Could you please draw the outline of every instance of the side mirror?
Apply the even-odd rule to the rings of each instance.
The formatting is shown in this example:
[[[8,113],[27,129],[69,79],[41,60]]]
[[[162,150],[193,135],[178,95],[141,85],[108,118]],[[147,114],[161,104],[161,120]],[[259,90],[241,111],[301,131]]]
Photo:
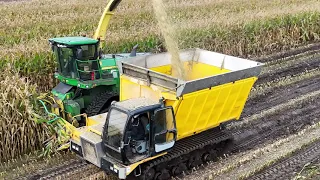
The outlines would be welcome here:
[[[166,132],[162,132],[155,135],[155,152],[159,153],[159,152],[172,148],[174,146],[176,138],[176,131],[174,130],[170,130]]]

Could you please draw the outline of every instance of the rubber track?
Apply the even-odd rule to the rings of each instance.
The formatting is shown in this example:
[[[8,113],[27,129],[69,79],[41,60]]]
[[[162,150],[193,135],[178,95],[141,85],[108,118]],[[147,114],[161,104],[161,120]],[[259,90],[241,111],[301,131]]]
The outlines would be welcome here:
[[[113,96],[117,96],[117,94],[113,92],[107,91],[105,92],[103,92],[94,97],[91,103],[87,108],[86,113],[87,113],[88,117],[96,115],[101,111],[101,108],[111,99],[115,97]]]
[[[274,164],[266,169],[262,170],[260,173],[256,174],[255,175],[248,178],[248,180],[272,179],[291,179],[291,175],[292,177],[294,172],[304,166],[304,165],[317,159],[320,157],[320,140],[317,140],[316,142],[301,150],[295,153],[291,156],[287,158],[285,158],[275,164]]]
[[[226,133],[223,131],[213,132],[217,129],[213,129],[188,138],[177,141],[173,149],[167,154],[147,163],[145,169],[146,171],[153,167],[154,167],[162,163],[168,162],[183,155],[187,154],[195,150],[199,150],[208,145],[212,145],[231,138],[232,136],[230,132]]]

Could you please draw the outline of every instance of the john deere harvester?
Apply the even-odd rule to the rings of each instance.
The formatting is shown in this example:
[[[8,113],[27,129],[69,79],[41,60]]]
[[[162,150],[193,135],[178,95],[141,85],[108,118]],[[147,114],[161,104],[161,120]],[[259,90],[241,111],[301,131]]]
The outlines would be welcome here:
[[[121,0],[114,0],[109,2],[101,18],[97,29],[93,38],[81,37],[61,37],[48,39],[50,43],[58,68],[53,76],[61,82],[49,93],[43,95],[39,98],[48,104],[51,104],[51,111],[58,116],[70,122],[73,122],[75,126],[82,125],[85,123],[82,114],[89,116],[95,115],[101,113],[106,112],[112,101],[119,101],[119,72],[116,65],[116,61],[125,57],[137,56],[147,54],[145,53],[136,53],[137,46],[133,47],[132,53],[116,54],[102,54],[101,48],[104,43],[107,26],[114,10],[120,1]]]

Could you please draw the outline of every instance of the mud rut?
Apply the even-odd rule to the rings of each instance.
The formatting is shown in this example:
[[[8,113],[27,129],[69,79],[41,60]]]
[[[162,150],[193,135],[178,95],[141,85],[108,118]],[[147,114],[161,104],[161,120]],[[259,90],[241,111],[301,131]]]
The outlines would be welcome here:
[[[295,104],[284,111],[279,111],[248,123],[238,128],[236,127],[231,130],[236,138],[234,147],[230,153],[236,153],[245,151],[263,144],[270,141],[296,133],[305,126],[316,123],[318,120],[315,118],[320,117],[320,97],[316,96],[313,99],[304,101],[301,103]],[[320,67],[320,58],[319,43],[312,46],[305,47],[282,54],[275,55],[274,58],[268,57],[257,61],[270,63],[274,68],[263,74],[262,73],[255,86],[265,84],[269,82],[283,77],[292,76],[308,70],[316,69]],[[259,94],[254,97],[249,99],[243,113],[242,118],[245,118],[268,109],[273,106],[285,103],[294,98],[305,95],[318,90],[320,86],[320,75],[318,75],[283,86],[272,88],[263,94]],[[280,177],[290,177],[294,176],[290,172],[296,171],[307,162],[320,157],[319,142],[315,143],[296,153],[287,159],[281,160],[259,172],[256,175],[249,178],[254,179],[276,179]],[[31,174],[30,176],[22,177],[22,179],[51,179],[55,177],[60,177],[64,176],[65,178],[78,177],[86,171],[90,171],[97,174],[98,170],[93,170],[95,167],[87,162],[79,160],[73,160],[62,165],[51,168],[41,172]],[[177,178],[188,179],[188,174],[193,174],[190,170],[186,175]],[[280,67],[287,62],[289,65],[282,68]],[[291,57],[296,55],[301,56],[297,59]],[[206,164],[198,168],[206,168]],[[290,57],[290,58],[280,59],[280,57]],[[304,60],[300,60],[302,57]],[[301,55],[303,53],[306,55]]]
[[[285,158],[279,161],[275,164],[270,166],[266,169],[246,179],[250,180],[271,179],[290,179],[295,175],[294,172],[302,168],[303,168],[304,164],[308,164],[307,163],[316,161],[320,156],[320,140],[318,141],[317,141],[313,144],[308,146],[297,152],[296,152],[291,156],[287,158]]]

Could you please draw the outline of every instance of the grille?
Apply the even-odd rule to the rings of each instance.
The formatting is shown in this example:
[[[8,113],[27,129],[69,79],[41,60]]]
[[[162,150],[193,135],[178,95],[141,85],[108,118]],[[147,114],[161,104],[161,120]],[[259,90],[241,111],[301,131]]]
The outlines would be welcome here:
[[[84,148],[83,154],[84,158],[88,160],[90,162],[94,164],[98,164],[98,159],[96,151],[94,144],[91,143],[83,139],[82,138],[83,142],[82,141],[83,145],[83,150]]]

